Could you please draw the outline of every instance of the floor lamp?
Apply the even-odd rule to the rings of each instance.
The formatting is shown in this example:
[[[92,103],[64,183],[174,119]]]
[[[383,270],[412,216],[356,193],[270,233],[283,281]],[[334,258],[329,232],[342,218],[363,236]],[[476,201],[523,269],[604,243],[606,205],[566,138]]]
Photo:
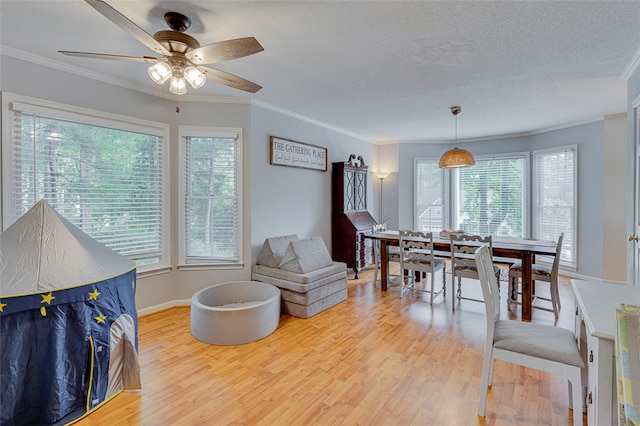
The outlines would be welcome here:
[[[379,219],[379,223],[383,223],[384,222],[383,215],[383,182],[385,178],[389,176],[390,173],[386,172],[377,172],[376,175],[380,180],[380,203],[379,210],[380,208]]]

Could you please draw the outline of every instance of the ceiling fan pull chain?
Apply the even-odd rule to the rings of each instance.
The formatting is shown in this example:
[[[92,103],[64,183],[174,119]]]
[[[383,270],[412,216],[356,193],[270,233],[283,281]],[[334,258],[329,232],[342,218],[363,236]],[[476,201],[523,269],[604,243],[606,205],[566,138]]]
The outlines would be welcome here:
[[[176,100],[176,113],[179,113],[180,112],[179,101],[180,100]]]

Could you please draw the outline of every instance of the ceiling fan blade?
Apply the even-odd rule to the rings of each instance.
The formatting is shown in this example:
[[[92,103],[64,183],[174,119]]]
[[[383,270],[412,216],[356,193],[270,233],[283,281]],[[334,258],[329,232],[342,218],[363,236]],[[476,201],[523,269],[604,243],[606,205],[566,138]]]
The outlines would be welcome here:
[[[186,57],[193,63],[197,65],[206,64],[225,61],[245,57],[265,50],[258,41],[253,37],[245,37],[236,39],[228,40],[207,45],[193,50],[186,53]]]
[[[69,56],[84,57],[88,58],[101,59],[117,60],[128,61],[140,62],[153,63],[157,63],[158,59],[154,57],[150,57],[146,56],[138,57],[121,55],[117,55],[96,53],[85,52],[65,51],[60,51],[58,52]]]
[[[115,9],[103,1],[101,0],[85,0],[88,4],[94,8],[108,19],[130,34],[140,42],[157,53],[170,56],[172,53],[150,35]]]
[[[252,93],[258,92],[263,87],[252,82],[232,74],[215,69],[203,66],[198,66],[198,69],[205,74],[208,79],[227,86],[237,89]]]

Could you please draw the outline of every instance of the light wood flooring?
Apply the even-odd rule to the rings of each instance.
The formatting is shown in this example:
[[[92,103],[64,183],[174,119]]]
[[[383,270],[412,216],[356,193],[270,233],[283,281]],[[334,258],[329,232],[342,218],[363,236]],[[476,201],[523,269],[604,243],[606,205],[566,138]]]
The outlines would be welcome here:
[[[190,333],[190,307],[175,308],[139,318],[139,349],[142,367],[142,390],[123,392],[76,424],[80,426],[107,425],[512,425],[566,425],[572,422],[566,382],[555,376],[497,361],[494,370],[493,385],[489,392],[486,418],[476,416],[486,322],[483,304],[464,300],[456,303],[456,311],[452,312],[449,286],[446,299],[439,297],[430,307],[427,295],[411,294],[400,300],[397,286],[384,293],[373,282],[372,269],[360,272],[360,280],[349,275],[347,300],[309,319],[282,315],[276,331],[260,341],[238,346],[214,346],[197,341]],[[568,279],[561,277],[560,288],[562,307],[557,326],[573,329],[575,303]],[[533,309],[533,322],[554,324],[553,313]],[[478,281],[468,280],[464,291],[481,295]],[[503,302],[503,315],[518,319],[518,313],[508,314]]]

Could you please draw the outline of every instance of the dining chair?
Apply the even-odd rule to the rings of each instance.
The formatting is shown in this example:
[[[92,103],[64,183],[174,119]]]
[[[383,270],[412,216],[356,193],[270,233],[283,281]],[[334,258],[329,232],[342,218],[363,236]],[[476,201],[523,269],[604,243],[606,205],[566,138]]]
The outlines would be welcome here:
[[[401,286],[400,297],[402,298],[406,290],[415,290],[430,293],[430,303],[432,306],[434,297],[442,294],[446,297],[446,262],[442,259],[436,258],[434,255],[433,236],[431,232],[409,231],[399,230],[400,266],[401,273],[408,271],[406,278],[401,281]],[[418,284],[422,282],[422,273],[430,274],[430,290],[425,287],[419,288]],[[440,290],[435,291],[435,275],[438,270],[442,270],[442,286]]]
[[[374,262],[375,266],[374,275],[374,283],[378,283],[378,274],[381,268],[381,258],[380,247],[381,245],[379,240],[374,240]],[[399,247],[393,246],[387,246],[387,259],[388,263],[394,262],[399,265],[400,261]],[[386,223],[372,225],[372,233],[385,232],[387,229]],[[392,274],[390,271],[390,265],[387,266],[387,282],[391,284],[391,277],[399,280],[402,274]]]
[[[616,307],[616,329],[615,350],[617,389],[618,394],[617,399],[620,425],[640,425],[640,306],[619,303]]]
[[[494,361],[499,360],[561,376],[569,381],[569,408],[573,408],[573,425],[583,425],[582,406],[582,370],[585,366],[574,332],[564,328],[541,324],[511,320],[500,320],[499,290],[493,268],[492,256],[487,245],[476,249],[475,256],[486,309],[486,335],[478,409],[478,415],[484,418],[486,406],[488,387],[491,386]]]
[[[556,254],[551,265],[533,263],[531,271],[532,281],[532,285],[535,285],[537,281],[549,282],[549,297],[545,297],[541,296],[535,292],[535,287],[532,287],[532,292],[533,298],[532,303],[532,307],[538,309],[553,312],[556,319],[558,318],[560,306],[561,308],[558,286],[558,273],[561,250],[564,233],[561,233],[556,244]],[[512,304],[521,304],[517,296],[522,294],[518,291],[518,284],[522,274],[522,263],[518,259],[509,269],[509,288],[508,307]],[[538,300],[542,300],[551,303],[551,308],[534,304]]]
[[[450,234],[450,258],[452,278],[451,289],[454,296],[454,302],[451,309],[455,310],[455,299],[462,300],[460,299],[482,302],[484,300],[462,296],[462,278],[479,279],[474,253],[479,246],[487,245],[491,255],[493,254],[492,243],[492,237],[466,234]],[[500,267],[494,266],[494,274],[499,284],[500,271]],[[456,288],[456,278],[457,280],[457,291]]]

